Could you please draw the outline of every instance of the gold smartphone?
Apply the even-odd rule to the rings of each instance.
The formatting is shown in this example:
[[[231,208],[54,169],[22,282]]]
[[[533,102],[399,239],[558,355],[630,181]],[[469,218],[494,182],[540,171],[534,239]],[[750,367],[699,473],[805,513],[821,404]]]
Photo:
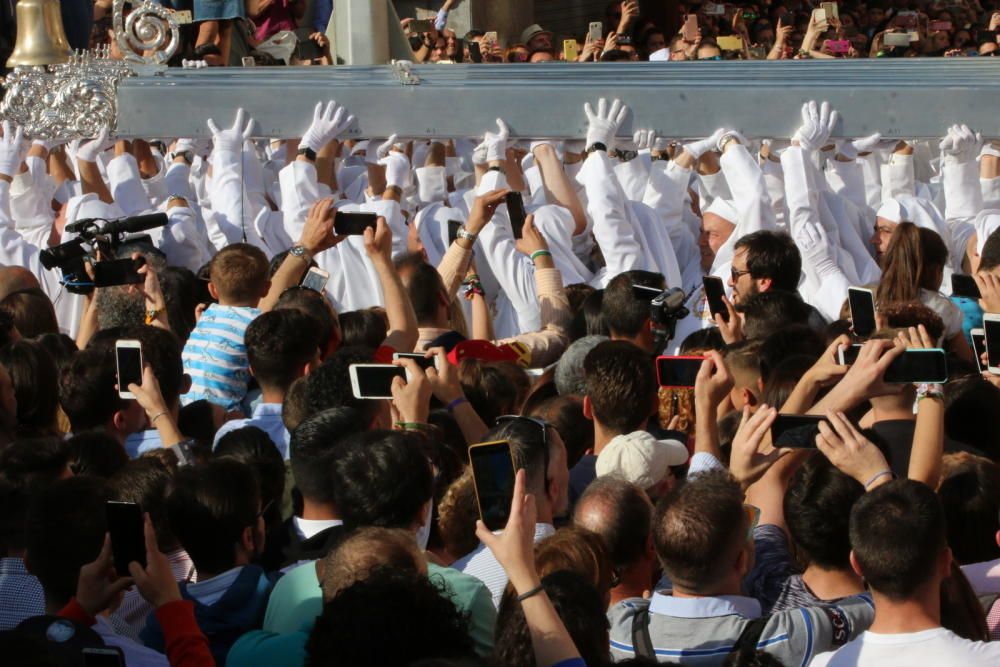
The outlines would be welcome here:
[[[502,530],[506,525],[509,518],[513,495],[516,472],[509,441],[495,441],[475,444],[469,446],[469,455],[480,518],[490,531]]]

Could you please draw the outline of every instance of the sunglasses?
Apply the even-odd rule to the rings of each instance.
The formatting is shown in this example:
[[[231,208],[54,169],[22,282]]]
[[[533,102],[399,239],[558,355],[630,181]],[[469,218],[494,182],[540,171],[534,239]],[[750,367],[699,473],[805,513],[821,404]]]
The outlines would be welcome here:
[[[723,56],[719,55],[714,55],[716,56],[698,58],[698,60],[705,61],[721,61]]]
[[[735,282],[743,275],[748,275],[752,272],[749,270],[739,270],[735,268],[731,268],[731,277],[733,282]]]

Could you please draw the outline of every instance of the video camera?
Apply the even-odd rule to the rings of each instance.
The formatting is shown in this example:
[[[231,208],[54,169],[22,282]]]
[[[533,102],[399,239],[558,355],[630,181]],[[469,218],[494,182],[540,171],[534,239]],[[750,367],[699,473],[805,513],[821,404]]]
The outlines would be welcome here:
[[[101,265],[115,258],[115,251],[119,246],[142,238],[128,235],[161,227],[167,225],[168,217],[164,212],[109,220],[98,218],[82,219],[66,226],[65,231],[77,234],[76,238],[56,246],[44,249],[40,253],[40,262],[48,270],[59,268],[63,275],[63,283],[69,292],[79,294],[89,294],[97,285],[89,279],[84,263],[96,259],[98,250],[104,260],[96,264]],[[97,222],[105,222],[100,227]]]
[[[653,330],[656,347],[659,351],[674,335],[677,321],[687,316],[690,311],[684,306],[688,296],[681,288],[668,288],[664,290],[633,284],[633,294],[637,299],[650,301],[650,319],[654,325]]]

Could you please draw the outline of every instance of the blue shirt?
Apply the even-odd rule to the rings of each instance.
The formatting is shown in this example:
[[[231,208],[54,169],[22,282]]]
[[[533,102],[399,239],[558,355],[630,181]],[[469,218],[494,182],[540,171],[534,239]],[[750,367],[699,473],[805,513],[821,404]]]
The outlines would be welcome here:
[[[45,613],[44,593],[39,580],[27,571],[22,559],[17,557],[0,558],[0,631],[12,630],[22,621]]]
[[[127,437],[125,443],[125,450],[130,458],[134,459],[149,451],[163,447],[159,433],[157,429],[150,429],[131,434]]]
[[[185,370],[192,379],[191,389],[182,398],[185,405],[203,398],[218,404],[229,410],[236,408],[246,395],[250,375],[244,338],[247,326],[260,314],[259,309],[251,307],[235,307],[212,304],[202,315],[184,347],[182,356]]]
[[[248,419],[237,419],[226,422],[217,432],[213,443],[213,449],[218,446],[219,441],[225,434],[244,427],[251,426],[259,428],[268,434],[285,460],[289,460],[289,445],[290,435],[284,425],[282,418],[282,403],[260,403],[254,408],[252,417]]]

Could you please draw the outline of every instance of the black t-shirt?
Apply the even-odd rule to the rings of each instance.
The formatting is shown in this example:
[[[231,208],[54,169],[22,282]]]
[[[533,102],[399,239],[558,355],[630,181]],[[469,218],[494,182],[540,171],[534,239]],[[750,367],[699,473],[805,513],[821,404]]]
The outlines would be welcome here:
[[[907,475],[916,422],[915,420],[900,419],[902,420],[886,420],[875,423],[872,428],[877,437],[872,439],[885,454],[891,469],[897,477],[904,479]],[[945,437],[944,444],[945,453],[956,452],[966,452],[984,457],[982,452],[974,447]]]

